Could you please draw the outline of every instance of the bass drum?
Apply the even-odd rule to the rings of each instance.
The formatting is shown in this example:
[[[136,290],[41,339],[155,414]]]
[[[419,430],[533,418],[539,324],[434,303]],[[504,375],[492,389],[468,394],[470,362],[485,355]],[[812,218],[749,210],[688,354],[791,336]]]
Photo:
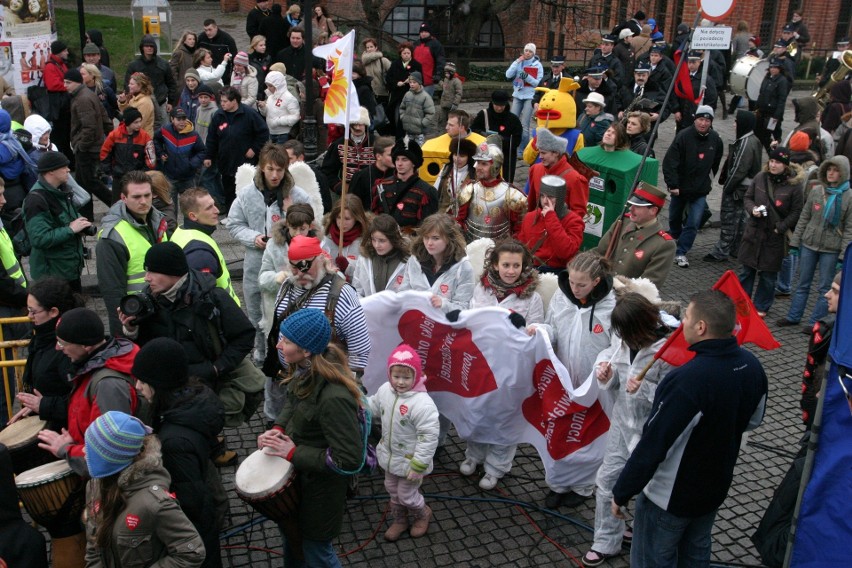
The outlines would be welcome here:
[[[769,64],[768,59],[761,59],[754,56],[747,55],[737,59],[730,73],[729,82],[731,92],[737,95],[744,96],[754,101],[758,99],[760,88],[768,70]]]

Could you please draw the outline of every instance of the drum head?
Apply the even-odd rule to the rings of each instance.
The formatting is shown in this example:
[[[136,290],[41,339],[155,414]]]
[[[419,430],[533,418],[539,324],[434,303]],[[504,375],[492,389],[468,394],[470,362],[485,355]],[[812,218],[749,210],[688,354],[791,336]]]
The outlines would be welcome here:
[[[748,77],[747,92],[750,100],[757,101],[762,83],[766,76],[769,66],[769,59],[762,59],[755,64]]]
[[[262,450],[257,450],[245,459],[239,467],[235,476],[235,485],[238,491],[248,497],[262,497],[275,492],[287,484],[293,473],[293,466],[289,461],[281,457],[268,455]]]
[[[65,460],[59,460],[32,469],[22,473],[15,478],[16,486],[20,488],[24,488],[37,485],[64,477],[73,473],[70,467]]]
[[[22,446],[35,439],[40,431],[46,428],[47,423],[36,416],[31,416],[22,419],[8,426],[0,432],[0,443],[5,444],[10,451]]]

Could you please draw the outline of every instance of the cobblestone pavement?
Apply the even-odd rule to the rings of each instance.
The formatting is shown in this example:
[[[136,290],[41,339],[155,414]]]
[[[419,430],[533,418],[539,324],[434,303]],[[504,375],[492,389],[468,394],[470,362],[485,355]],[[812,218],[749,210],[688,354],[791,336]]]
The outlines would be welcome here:
[[[424,481],[423,489],[435,513],[429,533],[419,541],[406,537],[393,544],[384,542],[386,498],[381,473],[361,479],[357,496],[349,501],[341,535],[335,543],[345,566],[396,567],[406,564],[461,567],[575,565],[591,544],[595,501],[592,497],[578,507],[551,512],[542,510],[546,488],[541,464],[532,446],[520,446],[513,470],[492,493],[479,490],[476,479],[459,476],[458,465],[463,459],[464,444],[453,435],[445,451],[436,460],[435,472]],[[802,432],[798,412],[799,376],[804,360],[807,338],[795,327],[778,329],[773,322],[787,313],[789,298],[777,300],[766,321],[783,347],[772,352],[756,351],[770,378],[770,402],[764,423],[745,439],[729,497],[719,511],[713,534],[713,561],[718,564],[759,566],[760,562],[748,537],[755,529],[774,490],[786,472]],[[224,553],[226,566],[247,567],[281,566],[281,538],[275,524],[261,521],[234,493],[234,466],[219,470],[231,498]],[[718,239],[718,229],[702,229],[690,254],[691,266],[687,269],[674,267],[661,292],[664,298],[686,303],[691,292],[712,285],[725,270],[739,268],[735,261],[713,264],[700,261]],[[216,3],[173,2],[174,34],[185,27],[199,30],[202,19],[214,16],[241,46],[246,45],[241,16],[221,14]],[[256,436],[264,427],[259,413],[248,426],[227,431],[228,443],[243,459],[256,448]],[[220,226],[215,235],[235,273],[241,273],[242,247]],[[87,262],[82,282],[92,296],[89,305],[105,314],[97,290],[94,259]],[[664,123],[656,149],[661,157],[673,137],[674,124]],[[118,14],[115,4],[89,0],[86,11]],[[728,145],[733,137],[733,119],[713,123]],[[626,553],[604,565],[615,567],[629,566]],[[717,213],[720,198],[718,185],[708,200]],[[463,103],[468,112],[477,112],[485,103]],[[517,183],[525,182],[526,168],[520,170]],[[58,7],[73,7],[69,0],[60,0]],[[97,216],[103,215],[106,207],[97,203]],[[787,118],[794,115],[788,100]],[[240,294],[242,282],[236,282]]]

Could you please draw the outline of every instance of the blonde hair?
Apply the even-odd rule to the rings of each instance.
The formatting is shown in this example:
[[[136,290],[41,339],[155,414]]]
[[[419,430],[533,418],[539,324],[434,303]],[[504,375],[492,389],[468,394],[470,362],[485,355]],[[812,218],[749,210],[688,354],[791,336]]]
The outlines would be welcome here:
[[[612,266],[609,260],[603,257],[596,252],[592,251],[586,251],[578,254],[568,263],[567,270],[587,274],[593,280],[597,278],[603,279],[612,273]]]
[[[196,46],[198,39],[198,34],[189,29],[185,29],[182,33],[179,39],[176,43],[173,50],[173,54],[176,54],[184,43],[187,37],[190,35],[194,36],[196,39]]]
[[[100,70],[96,65],[87,63],[83,63],[80,67],[86,70],[88,74],[93,77],[96,91],[101,92],[104,90],[104,86],[102,78],[102,74]]]
[[[130,79],[137,83],[140,89],[140,93],[147,96],[153,96],[153,91],[152,84],[148,76],[140,72],[136,72],[131,75]]]
[[[266,42],[266,37],[262,35],[255,35],[252,39],[250,43],[249,49],[249,53],[254,53],[255,49],[258,44],[262,42]]]

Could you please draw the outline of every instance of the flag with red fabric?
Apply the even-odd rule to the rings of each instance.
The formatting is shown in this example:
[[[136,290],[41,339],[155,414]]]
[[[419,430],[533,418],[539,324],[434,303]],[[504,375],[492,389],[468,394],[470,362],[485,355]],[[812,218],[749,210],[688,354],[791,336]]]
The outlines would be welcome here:
[[[712,289],[721,291],[733,301],[736,311],[736,322],[734,333],[739,344],[752,343],[766,350],[772,350],[778,348],[780,344],[772,335],[763,319],[759,316],[751,300],[742,287],[738,279],[733,271],[727,270],[714,285]],[[670,337],[655,355],[655,359],[660,359],[674,366],[680,366],[694,358],[695,353],[689,350],[689,345],[683,335],[683,329],[682,324]]]
[[[680,66],[676,80],[674,90],[677,97],[695,102],[697,105],[700,100],[700,94],[697,98],[694,92],[688,67],[686,64]],[[677,66],[681,57],[685,56],[682,50],[677,50],[674,55],[674,63]]]

